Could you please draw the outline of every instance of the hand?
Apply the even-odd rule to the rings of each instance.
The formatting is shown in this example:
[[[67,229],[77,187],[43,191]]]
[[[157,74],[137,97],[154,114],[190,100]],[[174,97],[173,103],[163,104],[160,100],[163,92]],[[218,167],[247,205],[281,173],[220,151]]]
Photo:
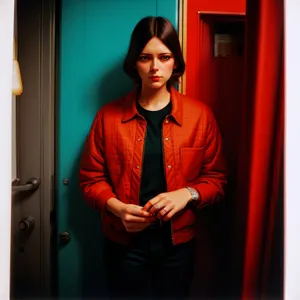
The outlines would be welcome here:
[[[143,230],[156,220],[156,218],[152,216],[151,215],[150,213],[143,210],[143,207],[137,205],[129,204],[124,204],[124,205],[121,210],[120,213],[119,217],[121,218],[123,224],[126,229],[127,232],[139,232]]]
[[[144,206],[143,210],[146,211],[160,219],[166,221],[173,217],[175,214],[185,208],[188,203],[191,199],[191,194],[186,187],[178,190],[166,193],[162,193],[148,201],[146,205]]]

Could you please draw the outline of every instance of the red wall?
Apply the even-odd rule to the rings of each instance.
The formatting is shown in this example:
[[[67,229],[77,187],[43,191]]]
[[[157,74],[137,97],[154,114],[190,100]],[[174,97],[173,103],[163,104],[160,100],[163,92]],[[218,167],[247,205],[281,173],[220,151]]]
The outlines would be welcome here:
[[[200,21],[199,11],[218,15],[223,13],[245,15],[246,0],[187,0],[187,32],[186,75],[186,95],[199,99],[209,105],[213,111],[219,126],[223,139],[224,150],[230,174],[228,188],[226,194],[226,208],[225,212],[221,209],[218,213],[214,207],[212,211],[200,210],[200,221],[206,220],[205,229],[198,229],[197,234],[200,247],[197,251],[198,260],[196,266],[192,292],[195,299],[200,295],[208,299],[212,294],[223,299],[227,292],[225,290],[235,289],[234,285],[239,284],[237,280],[229,278],[236,276],[231,266],[235,258],[230,256],[223,256],[222,251],[236,253],[230,241],[231,233],[235,227],[234,222],[236,202],[233,197],[236,189],[240,134],[241,118],[241,109],[243,94],[244,62],[245,56],[241,56],[222,58],[215,58],[213,54],[214,34],[214,25],[215,19],[206,16],[205,21]],[[223,219],[225,215],[228,220],[228,225],[224,226]],[[227,285],[227,280],[235,282]],[[220,252],[216,248],[225,249]]]
[[[187,33],[186,78],[186,95],[199,99],[209,105],[214,113],[224,139],[225,154],[232,169],[230,171],[234,174],[236,165],[236,158],[238,154],[238,129],[240,125],[241,106],[243,94],[244,56],[231,57],[227,58],[215,58],[213,54],[214,36],[214,17],[205,16],[205,21],[201,20],[198,12],[205,13],[213,13],[219,17],[223,14],[232,14],[231,19],[236,18],[235,15],[239,18],[245,18],[246,0],[187,0]]]
[[[199,86],[199,68],[198,60],[199,58],[197,54],[199,49],[199,44],[198,34],[200,29],[199,26],[200,21],[198,11],[214,12],[218,13],[222,12],[233,13],[239,13],[244,14],[246,10],[246,0],[187,0],[187,44],[186,63],[187,67],[186,72],[186,94],[193,97],[197,97],[202,96],[197,93],[197,86]]]

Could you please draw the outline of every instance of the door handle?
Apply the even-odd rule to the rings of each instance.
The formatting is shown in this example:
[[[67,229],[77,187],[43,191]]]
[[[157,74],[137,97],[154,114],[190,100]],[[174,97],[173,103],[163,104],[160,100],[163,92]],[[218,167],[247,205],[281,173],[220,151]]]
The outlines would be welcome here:
[[[31,178],[24,184],[19,185],[20,180],[19,179],[15,180],[12,184],[12,191],[15,192],[33,191],[34,191],[39,188],[40,182],[37,178]]]
[[[29,216],[24,218],[19,222],[19,229],[23,231],[32,231],[34,229],[35,225],[35,221],[33,217]]]
[[[71,236],[69,232],[66,231],[59,234],[59,240],[62,245],[64,245],[68,244],[71,240]]]

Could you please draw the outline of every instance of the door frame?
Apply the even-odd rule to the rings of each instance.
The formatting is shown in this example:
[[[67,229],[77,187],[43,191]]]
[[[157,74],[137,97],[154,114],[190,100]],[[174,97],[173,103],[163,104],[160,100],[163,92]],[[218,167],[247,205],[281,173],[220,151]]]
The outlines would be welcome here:
[[[5,299],[9,299],[9,290],[10,286],[9,282],[10,268],[9,262],[11,249],[10,244],[11,202],[11,156],[12,116],[12,107],[11,103],[12,97],[12,79],[13,39],[14,2],[10,0],[1,0],[0,21],[0,28],[5,28],[5,30],[0,30],[0,39],[2,43],[0,50],[0,79],[0,97],[1,101],[0,120],[0,140],[1,138],[0,161],[1,168],[0,171],[0,188],[1,192],[0,213],[1,242],[0,259],[0,298]]]
[[[56,11],[56,0],[16,0],[17,10],[18,53],[22,79],[23,79],[24,91],[17,99],[17,171],[18,177],[22,180],[27,180],[26,176],[25,166],[28,170],[28,164],[23,162],[32,150],[32,146],[28,140],[28,128],[28,106],[35,105],[39,105],[39,129],[40,141],[38,146],[41,155],[37,164],[39,169],[38,173],[41,184],[38,191],[40,215],[40,221],[38,225],[40,228],[40,261],[34,263],[39,264],[40,276],[40,281],[35,283],[35,290],[33,293],[42,297],[49,297],[55,294],[55,269],[56,241],[57,235],[55,229],[56,220],[55,215],[55,152],[56,148],[55,137],[55,113],[56,59],[55,55],[56,51],[56,32],[57,28],[56,23],[57,18]],[[39,58],[32,61],[32,57]],[[34,23],[29,21],[35,19]],[[10,286],[13,288],[13,281]],[[12,214],[17,213],[12,210]],[[21,112],[25,112],[25,116]]]

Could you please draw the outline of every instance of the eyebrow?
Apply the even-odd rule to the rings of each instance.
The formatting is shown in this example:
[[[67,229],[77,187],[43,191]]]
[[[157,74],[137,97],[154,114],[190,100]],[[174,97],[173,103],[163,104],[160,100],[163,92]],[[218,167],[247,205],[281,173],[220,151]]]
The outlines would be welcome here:
[[[171,55],[173,53],[169,52],[165,52],[167,53],[159,53],[159,55],[165,55],[167,54]],[[151,55],[153,54],[146,53],[142,52],[144,53],[140,53],[140,55]]]

